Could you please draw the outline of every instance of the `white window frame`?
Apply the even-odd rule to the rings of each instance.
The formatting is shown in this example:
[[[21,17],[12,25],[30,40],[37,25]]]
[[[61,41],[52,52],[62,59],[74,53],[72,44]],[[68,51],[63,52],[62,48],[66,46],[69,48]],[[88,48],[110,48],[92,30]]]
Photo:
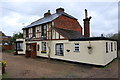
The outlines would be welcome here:
[[[56,52],[55,55],[62,56],[64,56],[64,47],[63,43],[57,43],[55,49]],[[59,45],[60,48],[58,48]],[[62,55],[61,53],[62,50]]]
[[[80,52],[80,44],[79,43],[75,43],[74,46],[74,52]]]
[[[42,42],[41,45],[41,53],[46,53],[46,42]]]
[[[17,44],[17,50],[19,51],[23,51],[23,42],[17,42],[16,46]]]
[[[114,48],[115,52],[117,50],[117,46],[115,41],[114,43]]]
[[[108,53],[109,49],[109,44],[110,43],[106,42],[106,53]]]

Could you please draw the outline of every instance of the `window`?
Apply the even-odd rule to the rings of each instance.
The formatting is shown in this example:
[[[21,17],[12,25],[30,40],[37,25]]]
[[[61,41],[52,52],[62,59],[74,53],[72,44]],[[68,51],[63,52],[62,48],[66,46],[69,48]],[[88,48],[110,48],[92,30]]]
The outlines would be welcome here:
[[[113,43],[111,41],[111,53],[113,50]]]
[[[17,48],[15,48],[19,51],[23,51],[23,43],[21,42],[17,42],[16,45]]]
[[[31,45],[30,44],[26,44],[26,49],[27,51],[31,51]]]
[[[106,53],[108,53],[108,42],[106,42]]]
[[[110,49],[111,45],[110,47],[111,44],[109,42],[109,51],[111,51],[111,47]]]
[[[56,54],[54,55],[63,56],[63,43],[57,43],[56,46]]]
[[[34,26],[32,30],[33,30],[33,37],[37,36],[36,35],[36,28]]]
[[[37,51],[39,51],[39,43],[37,46]]]
[[[44,25],[41,27],[42,29],[41,28],[42,32],[41,36],[46,36],[47,32],[47,27],[48,26]]]
[[[115,42],[114,43],[114,50],[116,50],[116,46],[117,46]]]
[[[79,52],[80,51],[80,47],[79,43],[75,43],[75,51],[73,52]]]
[[[28,29],[26,29],[26,37],[28,37],[28,33],[29,33]]]
[[[46,42],[42,42],[42,49],[41,53],[46,53]]]

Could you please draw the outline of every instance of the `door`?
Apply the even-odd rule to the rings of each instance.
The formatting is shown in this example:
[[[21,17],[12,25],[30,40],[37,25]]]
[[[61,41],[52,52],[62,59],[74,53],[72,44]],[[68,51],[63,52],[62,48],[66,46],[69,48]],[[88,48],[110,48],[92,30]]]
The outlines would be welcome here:
[[[32,56],[31,55],[31,44],[27,43],[26,44],[26,52],[25,56],[28,57]]]
[[[36,43],[31,43],[31,56],[32,58],[36,58],[37,54],[36,47]]]

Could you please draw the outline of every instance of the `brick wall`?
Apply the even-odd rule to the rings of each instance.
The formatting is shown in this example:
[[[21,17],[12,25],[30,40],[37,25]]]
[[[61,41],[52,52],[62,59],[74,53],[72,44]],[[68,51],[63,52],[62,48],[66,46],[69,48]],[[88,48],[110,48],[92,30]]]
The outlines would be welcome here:
[[[84,19],[84,37],[90,37],[90,24],[89,19]]]
[[[80,32],[82,35],[82,28],[77,20],[72,19],[65,16],[62,16],[58,17],[58,18],[54,20],[54,26],[60,28],[74,30]]]
[[[10,50],[14,49],[14,46],[12,45],[3,45],[2,48],[3,51]]]

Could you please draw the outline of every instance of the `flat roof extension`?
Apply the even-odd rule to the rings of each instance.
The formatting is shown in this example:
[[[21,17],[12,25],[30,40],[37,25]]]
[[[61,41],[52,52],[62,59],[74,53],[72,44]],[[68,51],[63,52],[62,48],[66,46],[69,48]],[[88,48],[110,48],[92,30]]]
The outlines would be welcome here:
[[[74,39],[69,39],[69,41],[89,41],[102,40],[106,40],[113,41],[117,41],[117,40],[109,38],[103,37],[84,37],[80,38]]]

